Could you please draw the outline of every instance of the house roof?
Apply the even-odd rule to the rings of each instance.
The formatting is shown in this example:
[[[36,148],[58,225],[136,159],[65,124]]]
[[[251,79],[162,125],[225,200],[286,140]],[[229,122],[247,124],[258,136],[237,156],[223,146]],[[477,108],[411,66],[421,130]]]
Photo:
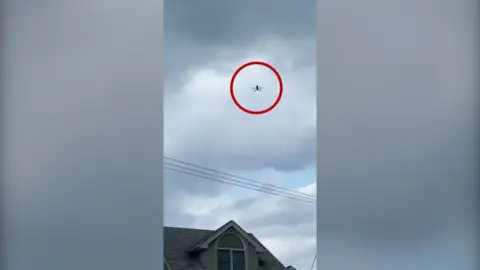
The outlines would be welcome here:
[[[211,235],[214,231],[208,230],[203,230],[184,228],[164,227],[164,257],[171,270],[207,270],[198,260],[189,253],[191,247],[205,238]]]
[[[236,231],[240,233],[242,237],[248,241],[255,247],[256,251],[260,253],[265,251],[265,247],[255,238],[251,235],[246,232],[237,224],[233,221],[229,221],[218,229],[210,236],[204,240],[203,240],[194,246],[193,250],[194,250],[198,248],[203,249],[207,249],[210,243],[216,239],[221,235],[228,229],[233,227]]]
[[[259,270],[284,270],[285,266],[267,249],[263,245],[253,234],[245,232],[240,226],[233,222],[230,222],[216,230],[207,230],[187,228],[168,227],[164,227],[164,258],[170,269],[171,270],[207,270],[194,255],[192,251],[198,250],[198,247],[202,248],[224,232],[228,228],[233,227],[241,233],[249,241],[256,247],[256,249],[262,252],[257,254],[262,263],[259,267]]]

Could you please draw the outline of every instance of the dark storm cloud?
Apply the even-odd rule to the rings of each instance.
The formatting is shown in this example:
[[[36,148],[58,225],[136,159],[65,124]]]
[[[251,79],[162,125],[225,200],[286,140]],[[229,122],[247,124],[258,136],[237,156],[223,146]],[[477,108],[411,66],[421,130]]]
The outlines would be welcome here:
[[[343,0],[324,2],[320,5],[319,31],[320,53],[318,67],[319,98],[318,111],[319,130],[318,181],[317,185],[319,206],[318,211],[319,241],[341,237],[369,244],[409,244],[421,242],[434,236],[452,224],[469,222],[473,211],[473,192],[477,178],[476,139],[477,126],[475,109],[477,97],[475,75],[478,70],[474,63],[477,37],[473,35],[475,28],[472,1],[404,1],[388,2]]]
[[[287,0],[253,1],[255,0],[239,1],[230,0],[226,1],[211,0],[205,1],[184,1],[166,0],[165,5],[164,23],[165,27],[165,62],[167,67],[165,72],[167,80],[174,80],[191,65],[200,63],[210,60],[218,47],[243,47],[254,42],[263,35],[270,34],[278,34],[288,39],[306,36],[311,37],[315,36],[315,0],[299,1],[294,4]],[[310,60],[315,58],[307,54]]]
[[[80,2],[48,1],[34,8],[26,1],[8,1],[6,14],[7,86],[6,98],[8,106],[5,126],[8,162],[7,203],[7,269],[157,269],[161,266],[162,238],[162,202],[161,177],[162,107],[160,51],[161,47],[160,31],[161,1],[137,1],[133,3],[114,1],[88,1]]]
[[[311,0],[305,1],[299,1],[293,5],[291,1],[286,0],[256,1],[252,0],[242,1],[229,0],[225,1],[210,0],[198,2],[186,2],[171,0],[165,0],[165,17],[166,37],[176,35],[190,37],[192,43],[202,45],[208,44],[217,46],[245,44],[263,34],[280,33],[286,38],[290,38],[304,35],[313,36],[315,32],[315,23],[316,19],[315,8],[316,2]]]

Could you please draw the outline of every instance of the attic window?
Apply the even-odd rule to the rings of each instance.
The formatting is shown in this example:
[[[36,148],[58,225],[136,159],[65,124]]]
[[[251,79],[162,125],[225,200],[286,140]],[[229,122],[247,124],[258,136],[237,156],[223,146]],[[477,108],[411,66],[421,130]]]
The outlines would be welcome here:
[[[224,234],[218,241],[217,244],[217,270],[245,270],[246,266],[246,258],[245,249],[242,241],[239,237],[234,234]]]
[[[244,250],[243,242],[241,240],[237,235],[231,233],[227,233],[220,238],[217,245],[219,248],[236,249]]]

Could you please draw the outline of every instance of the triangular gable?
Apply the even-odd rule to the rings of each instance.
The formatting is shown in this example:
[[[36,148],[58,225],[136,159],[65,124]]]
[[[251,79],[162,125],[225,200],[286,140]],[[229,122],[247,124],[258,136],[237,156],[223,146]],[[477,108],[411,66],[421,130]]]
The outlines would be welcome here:
[[[233,228],[240,233],[240,235],[255,247],[257,253],[258,252],[264,252],[265,248],[254,238],[246,232],[237,224],[233,221],[229,221],[221,227],[215,231],[213,235],[206,239],[196,245],[193,249],[207,249],[210,243],[211,243],[224,233],[230,228]]]

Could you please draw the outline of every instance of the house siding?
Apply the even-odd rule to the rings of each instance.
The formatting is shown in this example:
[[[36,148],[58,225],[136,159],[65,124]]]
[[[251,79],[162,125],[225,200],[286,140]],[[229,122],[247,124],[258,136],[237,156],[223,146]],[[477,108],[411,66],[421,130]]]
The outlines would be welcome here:
[[[247,258],[248,258],[247,269],[248,270],[258,270],[259,266],[259,262],[258,255],[255,250],[255,247],[250,243],[248,243]]]
[[[216,270],[217,266],[216,261],[216,252],[215,245],[211,245],[211,246],[200,254],[199,259],[203,266],[209,270]]]

